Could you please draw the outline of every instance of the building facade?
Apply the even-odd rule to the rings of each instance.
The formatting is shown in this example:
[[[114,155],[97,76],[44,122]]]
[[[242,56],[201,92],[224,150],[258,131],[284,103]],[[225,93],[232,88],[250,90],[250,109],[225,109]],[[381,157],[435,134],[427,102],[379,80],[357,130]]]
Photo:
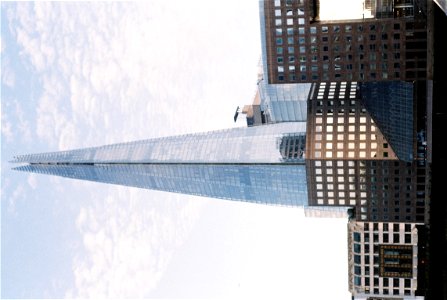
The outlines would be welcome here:
[[[425,1],[411,0],[365,1],[364,9],[357,19],[343,20],[321,20],[319,14],[320,0],[265,0],[260,2],[261,32],[264,70],[269,83],[294,83],[332,81],[374,81],[401,80],[410,81],[426,78],[427,50],[426,7]]]
[[[306,142],[306,158],[309,206],[354,206],[355,220],[362,221],[387,222],[424,222],[424,211],[426,198],[428,194],[426,179],[427,168],[424,134],[418,134],[418,108],[415,104],[414,85],[403,81],[397,81],[360,83],[352,82],[313,83],[308,103],[307,137]]]
[[[349,274],[349,289],[355,299],[424,299],[422,297],[417,296],[418,258],[418,230],[415,223],[362,222],[354,221],[348,222],[348,252]]]
[[[17,156],[13,162],[26,164],[16,168],[17,170],[48,174],[78,179],[202,196],[257,203],[290,206],[307,206],[307,190],[305,160],[305,122],[288,122],[261,126],[247,127],[153,139],[59,152]]]

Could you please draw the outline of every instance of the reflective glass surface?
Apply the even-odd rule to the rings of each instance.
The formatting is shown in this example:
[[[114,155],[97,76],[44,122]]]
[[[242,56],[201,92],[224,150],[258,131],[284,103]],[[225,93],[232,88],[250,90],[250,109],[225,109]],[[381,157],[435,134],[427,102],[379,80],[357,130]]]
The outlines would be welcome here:
[[[14,162],[29,164],[15,168],[16,170],[40,173],[78,179],[202,196],[259,203],[292,206],[307,205],[307,190],[305,161],[305,122],[291,122],[239,128],[130,142],[82,149],[49,153],[22,155],[15,158]]]
[[[272,122],[295,122],[306,121],[307,117],[307,101],[311,87],[311,84],[306,83],[294,84],[268,84],[266,80],[261,80],[258,85],[261,101],[261,108],[268,113]]]
[[[288,164],[255,165],[237,164],[84,164],[64,165],[34,164],[17,167],[16,170],[32,172],[78,179],[164,191],[248,202],[289,206],[300,206],[307,205],[306,169],[304,165]]]
[[[282,139],[292,136],[300,136],[304,139],[306,128],[306,122],[291,122],[244,128],[235,128],[209,132],[167,137],[115,144],[98,147],[48,153],[23,155],[14,158],[13,162],[42,163],[60,163],[64,162],[75,163],[196,163],[278,163],[286,161],[280,149]]]

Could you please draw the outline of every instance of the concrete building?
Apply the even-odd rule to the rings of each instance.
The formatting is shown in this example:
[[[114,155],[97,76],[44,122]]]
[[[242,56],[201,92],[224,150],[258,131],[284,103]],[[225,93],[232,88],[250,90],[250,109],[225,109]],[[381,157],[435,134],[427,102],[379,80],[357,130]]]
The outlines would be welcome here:
[[[349,289],[355,299],[424,299],[417,295],[418,263],[418,231],[416,223],[401,223],[367,222],[350,221],[348,224],[348,252],[349,274]]]

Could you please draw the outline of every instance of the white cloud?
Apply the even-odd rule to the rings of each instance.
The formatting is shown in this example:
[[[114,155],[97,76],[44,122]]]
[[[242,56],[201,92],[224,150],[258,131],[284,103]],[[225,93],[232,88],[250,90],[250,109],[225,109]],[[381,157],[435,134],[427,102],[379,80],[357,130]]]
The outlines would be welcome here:
[[[228,52],[222,44],[228,42],[244,45],[243,41],[230,39],[226,33],[232,30],[231,23],[222,29],[209,14],[202,14],[199,29],[187,11],[196,12],[202,9],[217,9],[215,4],[193,1],[186,4],[180,0],[174,4],[159,2],[94,3],[87,5],[80,3],[71,3],[64,5],[58,3],[34,4],[35,15],[24,14],[23,27],[17,29],[19,41],[36,69],[44,74],[45,82],[52,82],[41,97],[38,113],[40,117],[37,128],[40,137],[61,148],[90,145],[102,140],[107,143],[129,138],[129,131],[137,138],[166,134],[160,124],[171,125],[176,123],[179,117],[200,113],[204,117],[191,120],[179,129],[188,133],[200,124],[216,124],[209,129],[219,128],[223,119],[216,121],[215,108],[208,104],[210,97],[222,98],[222,104],[234,98],[236,88],[229,83],[222,83],[220,70],[223,63],[233,65],[233,72],[239,75],[238,64],[239,56]],[[81,139],[65,139],[60,141],[64,122],[69,122],[80,128],[96,128]],[[228,85],[228,95],[215,94],[217,90],[222,90],[222,85]],[[228,120],[232,117],[233,104],[220,108],[228,111]],[[95,133],[101,131],[111,131],[107,136]],[[251,102],[251,92],[243,101]],[[171,18],[157,17],[167,13]],[[152,127],[158,127],[152,132],[147,131]],[[27,26],[31,23],[39,24],[34,27]],[[242,30],[235,24],[236,30]]]
[[[4,137],[5,137],[8,142],[12,140],[13,134],[12,130],[12,126],[11,122],[7,121],[4,117],[5,116],[2,116],[1,127],[1,132]]]
[[[34,190],[36,189],[38,182],[37,182],[38,180],[36,174],[32,174],[28,175],[28,177],[27,182],[30,187]]]
[[[15,74],[13,70],[10,68],[8,60],[2,59],[1,68],[2,76],[1,74],[2,84],[11,88],[12,88],[15,86],[16,80]]]
[[[60,2],[36,2],[19,5],[16,16],[10,19],[20,23],[13,29],[22,48],[21,57],[30,62],[42,83],[43,92],[38,97],[35,132],[39,139],[48,144],[48,151],[97,145],[195,131],[229,127],[235,106],[231,103],[250,102],[254,90],[259,47],[258,38],[235,39],[227,32],[247,30],[246,24],[228,21],[234,14],[234,3],[224,7],[218,2],[172,2],[143,1],[139,2],[64,3]],[[184,242],[198,216],[200,202],[178,201],[177,197],[137,190],[110,188],[101,196],[92,188],[91,204],[81,207],[76,224],[82,238],[81,254],[74,259],[73,266],[76,288],[67,292],[68,297],[142,297],[150,292],[161,278],[175,249]],[[248,47],[253,50],[253,74],[249,71],[241,72],[240,66]],[[215,22],[211,14],[198,14],[199,20],[191,19],[191,14],[204,11],[218,10],[228,17],[222,22]],[[50,178],[57,192],[63,192],[63,181],[58,178]],[[222,82],[224,68],[235,75]],[[228,50],[228,44],[235,44],[234,50]],[[71,183],[82,188],[80,183]]]
[[[84,254],[76,258],[73,264],[73,270],[75,278],[75,289],[67,292],[67,297],[93,298],[144,298],[155,288],[167,266],[175,248],[183,243],[194,223],[201,205],[200,201],[179,203],[174,196],[170,202],[153,200],[150,204],[145,197],[150,192],[119,187],[109,189],[114,192],[113,197],[109,196],[103,201],[97,198],[102,196],[98,193],[90,206],[81,208],[76,221],[76,226],[81,234]]]
[[[15,189],[10,197],[9,196],[7,210],[9,214],[16,215],[17,215],[16,206],[17,201],[23,197],[25,193],[25,189],[23,185],[24,184],[19,184]]]
[[[14,137],[19,136],[21,141],[30,142],[32,134],[30,123],[22,106],[17,99],[9,99],[5,97],[2,104],[1,119],[1,131],[3,136],[5,136],[7,142],[11,142]]]

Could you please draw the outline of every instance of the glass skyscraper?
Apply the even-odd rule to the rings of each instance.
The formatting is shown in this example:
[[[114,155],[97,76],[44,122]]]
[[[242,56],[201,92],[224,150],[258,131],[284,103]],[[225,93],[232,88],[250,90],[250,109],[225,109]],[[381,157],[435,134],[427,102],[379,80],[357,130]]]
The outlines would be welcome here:
[[[306,122],[285,122],[276,124],[243,128],[235,128],[204,133],[199,133],[130,142],[76,150],[16,156],[12,162],[25,164],[14,169],[19,170],[93,181],[180,193],[248,202],[294,206],[307,205],[307,189],[305,159],[304,155]]]

